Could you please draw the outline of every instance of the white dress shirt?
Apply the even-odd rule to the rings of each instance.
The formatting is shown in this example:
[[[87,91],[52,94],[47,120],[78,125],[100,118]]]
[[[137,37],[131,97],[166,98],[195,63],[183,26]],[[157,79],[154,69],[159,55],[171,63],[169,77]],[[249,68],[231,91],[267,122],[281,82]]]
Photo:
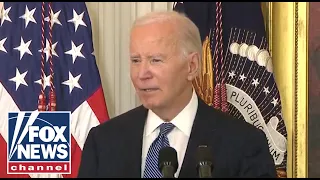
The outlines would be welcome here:
[[[197,110],[198,106],[198,98],[194,89],[193,91],[192,98],[184,109],[173,119],[170,122],[175,125],[174,129],[168,134],[169,143],[171,147],[172,147],[177,151],[178,161],[179,165],[176,173],[175,174],[176,179],[180,172],[181,166],[183,162],[191,131]],[[157,137],[160,131],[158,126],[164,122],[163,120],[150,110],[149,109],[144,131],[143,139],[142,154],[141,177],[143,177],[143,173],[145,168],[145,163],[148,151],[152,143]]]

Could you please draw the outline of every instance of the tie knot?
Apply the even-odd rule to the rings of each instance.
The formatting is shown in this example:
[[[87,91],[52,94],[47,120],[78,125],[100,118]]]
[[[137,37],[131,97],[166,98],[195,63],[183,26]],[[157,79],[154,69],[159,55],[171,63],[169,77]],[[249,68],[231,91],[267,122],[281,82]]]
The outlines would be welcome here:
[[[160,126],[160,134],[158,135],[164,135],[165,136],[170,132],[172,131],[175,126],[171,123],[162,123]]]

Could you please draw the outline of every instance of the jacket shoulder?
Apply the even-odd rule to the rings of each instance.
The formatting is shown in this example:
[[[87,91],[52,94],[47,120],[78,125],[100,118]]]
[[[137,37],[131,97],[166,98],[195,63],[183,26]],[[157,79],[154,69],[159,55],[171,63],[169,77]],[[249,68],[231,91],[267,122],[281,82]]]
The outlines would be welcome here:
[[[218,130],[219,131],[233,139],[233,138],[237,137],[237,139],[246,138],[249,136],[259,136],[256,138],[260,138],[266,135],[264,133],[263,131],[252,124],[248,122],[243,119],[235,117],[229,114],[230,113],[223,112],[207,105],[205,105],[205,111],[204,111],[207,117],[209,117],[213,119],[215,119],[210,122],[213,123],[209,126],[213,127],[216,126]]]
[[[103,132],[111,132],[118,131],[120,127],[122,129],[128,128],[131,128],[133,123],[135,123],[135,120],[137,117],[146,116],[147,110],[143,106],[139,106],[124,113],[110,119],[92,128],[94,131]]]

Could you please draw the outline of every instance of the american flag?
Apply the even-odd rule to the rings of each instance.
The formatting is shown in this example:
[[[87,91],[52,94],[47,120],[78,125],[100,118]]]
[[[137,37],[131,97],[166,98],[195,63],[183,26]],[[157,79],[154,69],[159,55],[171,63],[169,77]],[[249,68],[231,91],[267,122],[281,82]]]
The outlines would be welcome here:
[[[4,2],[0,15],[0,134],[0,177],[60,177],[69,178],[76,177],[81,158],[81,153],[85,140],[90,129],[109,119],[107,108],[105,101],[99,73],[93,47],[91,23],[85,2],[52,2],[49,7],[49,3],[35,2]],[[68,175],[38,174],[14,175],[8,175],[6,172],[7,160],[7,140],[8,112],[15,111],[34,111],[38,110],[38,99],[42,88],[45,87],[46,102],[49,102],[50,76],[53,74],[53,86],[56,94],[56,111],[71,111],[72,115],[71,124],[72,140],[71,147],[72,173]],[[41,79],[41,66],[44,67],[43,72],[44,86],[42,86]],[[52,46],[52,65],[50,62],[50,43]],[[44,62],[42,66],[42,57],[44,58]],[[44,23],[44,29],[41,28]],[[53,73],[50,70],[52,66]]]
[[[215,97],[212,88],[207,85],[223,80],[225,80],[228,109],[226,112],[233,116],[246,121],[264,132],[268,140],[270,153],[274,160],[277,171],[278,177],[286,177],[287,155],[287,132],[285,123],[281,113],[282,109],[279,91],[273,73],[272,58],[268,48],[268,41],[266,35],[263,16],[260,2],[177,2],[172,9],[185,14],[196,24],[199,29],[203,43],[203,64],[207,65],[203,67],[201,77],[205,82],[196,85],[197,93],[209,104],[215,104]]]

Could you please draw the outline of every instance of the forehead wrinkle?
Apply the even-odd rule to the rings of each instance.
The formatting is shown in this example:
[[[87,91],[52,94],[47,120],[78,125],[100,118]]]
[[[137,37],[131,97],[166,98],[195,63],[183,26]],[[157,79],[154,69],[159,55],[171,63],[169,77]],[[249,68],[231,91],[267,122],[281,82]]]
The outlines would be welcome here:
[[[177,41],[176,38],[170,37],[160,37],[156,39],[151,39],[146,41],[155,46],[155,50],[154,48],[153,52],[147,52],[148,56],[161,55],[163,56],[165,54],[164,50],[165,52],[167,50],[168,53],[172,53],[176,52],[177,45]],[[137,41],[132,44],[134,46],[139,46],[139,45],[141,42],[142,41]],[[132,55],[139,55],[138,52],[132,52]]]
[[[179,49],[180,51],[179,45],[180,41],[179,41],[181,34],[178,29],[177,25],[172,22],[168,21],[164,22],[156,22],[154,23],[161,26],[163,26],[163,30],[160,34],[156,34],[156,36],[152,36],[150,33],[148,37],[144,36],[143,31],[140,30],[147,26],[146,25],[142,25],[134,27],[131,32],[131,36],[130,40],[131,40],[130,46],[132,46],[139,47],[141,43],[142,44],[146,43],[150,43],[150,45],[155,45],[155,50],[157,50],[168,51],[164,53],[170,56],[174,56],[175,54],[179,54]],[[147,52],[148,55],[152,52]],[[159,48],[164,48],[162,49]]]

